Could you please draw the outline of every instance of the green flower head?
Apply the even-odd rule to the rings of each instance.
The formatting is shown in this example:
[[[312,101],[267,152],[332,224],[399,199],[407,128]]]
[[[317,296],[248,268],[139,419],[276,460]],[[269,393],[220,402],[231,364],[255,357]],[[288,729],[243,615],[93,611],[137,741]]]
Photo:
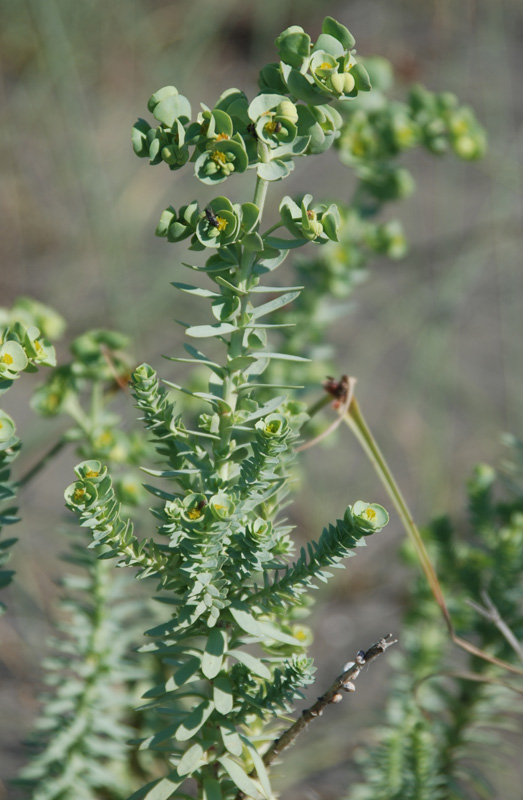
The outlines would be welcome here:
[[[300,206],[289,197],[284,197],[280,205],[280,212],[283,223],[292,234],[298,238],[302,238],[319,243],[325,243],[330,240],[339,241],[338,232],[341,222],[337,206],[333,204],[329,206],[322,204],[312,206],[312,195],[308,194],[302,198]]]
[[[199,214],[199,218],[196,228],[196,240],[204,247],[220,248],[233,243],[241,236],[242,210],[241,206],[234,205],[225,197],[217,197],[209,203],[204,212]]]
[[[359,528],[368,534],[380,531],[389,521],[389,517],[388,513],[383,506],[375,503],[371,504],[363,501],[357,501],[352,508],[349,506],[348,512],[351,511],[353,520],[357,526]]]

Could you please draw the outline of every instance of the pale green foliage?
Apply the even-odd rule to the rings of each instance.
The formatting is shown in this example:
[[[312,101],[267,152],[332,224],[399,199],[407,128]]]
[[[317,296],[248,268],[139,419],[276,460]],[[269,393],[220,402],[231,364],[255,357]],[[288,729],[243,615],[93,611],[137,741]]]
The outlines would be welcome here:
[[[499,680],[500,670],[471,655],[464,659],[449,642],[424,580],[418,579],[412,586],[409,612],[402,632],[403,654],[395,656],[396,675],[387,711],[387,725],[375,729],[379,745],[361,755],[365,783],[352,789],[347,796],[348,800],[441,800],[445,798],[496,797],[496,776],[508,770],[502,756],[510,753],[505,730],[517,729],[523,710],[517,678]],[[488,613],[496,608],[500,618],[520,643],[523,638],[521,582],[523,575],[523,493],[521,444],[511,438],[513,458],[498,475],[487,465],[478,466],[468,484],[469,523],[455,525],[446,517],[435,520],[426,531],[445,594],[451,600],[454,619],[461,634],[491,654],[518,665],[520,658]]]
[[[170,677],[146,693],[147,707],[157,710],[156,732],[139,746],[165,755],[169,774],[138,791],[135,797],[168,798],[193,777],[201,792],[228,799],[240,791],[253,797],[272,795],[261,754],[276,732],[270,722],[291,704],[312,678],[312,664],[303,656],[305,640],[293,636],[294,611],[302,593],[317,581],[330,577],[328,570],[389,520],[383,508],[363,503],[353,515],[351,508],[292,564],[291,528],[279,518],[289,492],[294,446],[306,414],[273,390],[288,388],[259,382],[270,361],[304,359],[268,350],[267,332],[281,326],[266,320],[298,297],[300,288],[277,287],[278,297],[259,304],[256,294],[273,292],[275,287],[262,285],[266,274],[277,269],[289,251],[310,241],[320,245],[337,240],[340,218],[337,206],[314,203],[310,194],[297,203],[285,197],[280,207],[281,223],[293,237],[280,239],[260,229],[267,184],[288,176],[298,155],[320,153],[333,143],[341,117],[335,112],[322,114],[332,124],[330,133],[318,135],[316,109],[345,93],[350,98],[370,89],[368,76],[351,51],[354,41],[344,27],[329,18],[315,47],[302,29],[288,29],[277,41],[282,59],[279,69],[263,73],[263,91],[251,102],[237,89],[224,93],[213,110],[205,110],[191,123],[191,106],[173,87],[165,87],[150,98],[149,109],[160,124],[154,129],[141,119],[132,131],[135,152],[177,170],[191,157],[197,178],[209,185],[251,168],[258,174],[253,202],[239,205],[220,195],[202,209],[195,203],[165,210],[156,233],[175,243],[190,238],[191,250],[216,250],[203,267],[191,267],[209,275],[213,289],[175,282],[177,289],[210,302],[215,323],[195,326],[183,323],[189,338],[216,338],[226,350],[223,359],[209,359],[205,352],[186,344],[190,362],[210,370],[208,392],[193,392],[170,382],[170,386],[201,401],[204,412],[189,429],[149,365],[140,365],[131,378],[134,395],[159,457],[159,467],[145,470],[162,483],[146,488],[162,502],[154,508],[160,540],[134,536],[132,524],[122,518],[106,467],[90,459],[76,467],[78,479],[66,492],[67,504],[93,533],[93,546],[104,546],[104,556],[116,557],[120,566],[137,566],[140,578],[154,577],[161,602],[174,607],[171,619],[147,631],[155,643],[145,648],[163,659]],[[268,400],[259,399],[259,388],[269,389]]]
[[[151,96],[147,108],[156,121],[137,120],[131,137],[135,154],[174,171],[193,163],[195,177],[208,187],[244,173],[257,177],[253,201],[240,203],[220,195],[163,210],[155,234],[206,256],[205,264],[184,265],[208,280],[205,287],[178,280],[172,284],[183,294],[206,301],[211,313],[207,325],[180,321],[189,340],[185,354],[168,357],[207,375],[206,391],[161,380],[147,363],[128,373],[125,338],[113,331],[93,330],[72,342],[73,361],[57,368],[35,394],[32,405],[44,417],[66,412],[74,421],[61,443],[74,442],[83,461],[75,468],[77,479],[66,491],[66,502],[86,530],[68,556],[82,573],[65,577],[58,654],[48,662],[47,682],[55,688],[46,698],[36,738],[40,751],[20,778],[38,800],[106,797],[157,800],[188,797],[194,786],[200,800],[273,797],[263,755],[313,678],[314,666],[305,653],[312,634],[301,622],[311,602],[309,594],[389,520],[384,507],[358,499],[295,557],[291,526],[282,515],[295,483],[295,448],[309,417],[306,406],[287,394],[324,377],[325,365],[312,350],[340,309],[325,314],[326,297],[346,297],[370,252],[400,258],[407,249],[400,223],[376,220],[385,204],[409,196],[414,181],[395,159],[417,145],[439,154],[449,147],[462,159],[480,157],[485,135],[469,109],[461,108],[453,96],[413,89],[407,103],[391,103],[386,97],[390,77],[386,62],[356,57],[354,37],[342,24],[327,16],[315,44],[299,25],[287,29],[276,40],[280,61],[261,68],[258,95],[250,100],[238,88],[225,91],[212,109],[203,106],[194,119],[190,101],[170,85]],[[383,769],[368,772],[373,797],[444,798],[442,770],[452,747],[437,747],[408,690],[408,699],[395,701],[390,734],[383,746]],[[350,204],[325,203],[310,195],[280,197],[278,222],[266,231],[261,225],[268,186],[287,178],[298,160],[324,152],[334,145],[357,179]],[[53,364],[54,352],[41,333],[53,337],[61,327],[61,319],[25,299],[1,317],[0,369],[7,383],[39,364]],[[113,392],[129,379],[149,444],[138,435],[124,433],[109,405]],[[279,285],[272,275],[293,250],[315,244],[316,257],[297,261],[299,286]],[[0,459],[1,500],[14,496],[6,467],[19,448],[11,420],[1,415],[6,444]],[[136,577],[157,601],[155,612],[130,599]],[[155,534],[142,533],[145,490],[155,499],[151,512],[157,523]],[[129,728],[136,681],[143,678],[144,702]],[[153,482],[141,488],[129,467],[140,463]],[[435,664],[443,651],[442,636],[428,647]],[[148,638],[140,656],[130,656],[130,646],[139,647],[144,627]],[[11,509],[0,518],[0,525],[14,521]],[[203,343],[214,338],[211,358]],[[275,331],[280,345],[268,345]],[[182,400],[191,397],[190,414]]]

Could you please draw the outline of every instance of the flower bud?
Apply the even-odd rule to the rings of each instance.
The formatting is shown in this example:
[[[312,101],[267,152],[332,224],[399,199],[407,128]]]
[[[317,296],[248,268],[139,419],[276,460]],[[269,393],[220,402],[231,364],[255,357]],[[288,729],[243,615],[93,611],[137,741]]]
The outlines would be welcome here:
[[[336,93],[340,94],[344,93],[345,87],[345,75],[339,73],[335,73],[337,74],[331,76],[330,81],[333,88]]]
[[[276,111],[276,115],[284,117],[290,121],[296,124],[298,120],[298,116],[297,109],[295,104],[289,100],[284,100],[277,106]]]

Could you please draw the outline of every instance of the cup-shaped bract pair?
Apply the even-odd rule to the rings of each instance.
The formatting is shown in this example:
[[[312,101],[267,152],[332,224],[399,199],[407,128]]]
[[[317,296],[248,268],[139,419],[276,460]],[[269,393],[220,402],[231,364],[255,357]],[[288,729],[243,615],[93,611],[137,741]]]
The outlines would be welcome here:
[[[300,105],[297,107],[298,119],[297,127],[299,136],[309,136],[309,142],[305,154],[319,154],[326,151],[339,136],[343,120],[339,112],[334,108],[328,106]]]
[[[161,216],[154,235],[160,237],[165,237],[170,242],[175,243],[183,240],[194,234],[200,216],[200,212],[197,201],[194,201],[189,204],[181,206],[178,212],[171,206],[164,210]]]
[[[241,173],[248,169],[249,159],[244,140],[240,132],[235,129],[235,121],[246,133],[246,125],[244,121],[232,117],[225,109],[218,106],[211,110],[202,104],[203,111],[199,115],[197,122],[190,125],[187,131],[187,140],[196,146],[195,176],[204,183],[209,184],[222,182],[234,172]],[[243,103],[236,111],[243,114]],[[232,104],[223,103],[227,106]]]
[[[165,161],[173,171],[180,168],[189,160],[189,152],[186,142],[185,127],[191,119],[191,107],[187,98],[180,94],[175,86],[166,86],[151,96],[148,102],[148,109],[159,123],[158,127],[153,127],[145,120],[141,118],[134,125],[132,131],[132,142],[134,151],[139,157],[149,158],[152,166]]]
[[[203,214],[200,213],[191,249],[201,249],[205,247],[222,248],[241,240],[255,230],[259,220],[259,210],[257,206],[249,202],[242,204],[232,204],[227,197],[217,197],[210,202]]]
[[[375,503],[367,503],[363,501],[357,501],[353,506],[349,506],[345,515],[346,519],[351,519],[354,524],[366,535],[378,532],[389,523],[389,515],[385,508],[379,504]]]
[[[16,440],[15,432],[16,428],[14,421],[6,412],[0,409],[0,451],[5,450],[12,446]]]
[[[322,23],[322,32],[313,47],[309,37],[300,26],[293,26],[287,29],[277,38],[275,43],[280,55],[280,76],[274,66],[270,65],[261,72],[260,79],[261,89],[274,88],[282,83],[293,96],[307,103],[318,105],[326,104],[332,100],[356,97],[360,91],[369,91],[371,87],[369,76],[364,67],[358,63],[352,50],[356,40],[344,25],[327,16]]]
[[[297,106],[282,94],[259,94],[251,103],[248,108],[248,114],[254,128],[256,138],[266,143],[269,147],[274,148],[292,143],[296,137],[297,133],[296,124],[298,120]]]
[[[312,195],[306,194],[299,205],[288,196],[284,197],[280,205],[280,212],[282,221],[286,228],[298,239],[306,239],[320,244],[329,241],[339,241],[338,233],[341,222],[339,211],[336,205],[317,204],[312,206]]]
[[[42,337],[39,329],[35,326],[26,327],[22,322],[15,322],[7,328],[0,330],[0,380],[11,381],[19,377],[21,372],[35,372],[38,366],[56,366],[55,350],[48,340]]]

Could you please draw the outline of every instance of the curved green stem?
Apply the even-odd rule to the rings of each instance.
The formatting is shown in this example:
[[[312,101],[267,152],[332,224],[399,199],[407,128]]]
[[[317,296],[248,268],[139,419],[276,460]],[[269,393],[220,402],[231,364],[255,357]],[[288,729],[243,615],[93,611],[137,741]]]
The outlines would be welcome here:
[[[373,466],[383,486],[387,492],[417,553],[422,569],[439,604],[446,607],[438,580],[426,549],[407,503],[400,490],[388,465],[371,432],[362,414],[356,399],[353,398],[350,408],[344,416],[344,420],[351,429],[361,445]]]
[[[280,220],[270,227],[263,233],[262,238],[264,238],[279,228],[283,226],[283,224],[281,220]]]
[[[456,634],[448,608],[436,573],[407,503],[402,494],[385,459],[378,446],[362,414],[356,399],[353,398],[349,409],[344,415],[344,420],[356,437],[367,455],[399,515],[405,530],[414,545],[422,570],[426,578],[435,600],[439,607],[443,617],[450,637],[454,643],[467,652],[483,660],[508,671],[523,676],[523,670],[482,650]]]

